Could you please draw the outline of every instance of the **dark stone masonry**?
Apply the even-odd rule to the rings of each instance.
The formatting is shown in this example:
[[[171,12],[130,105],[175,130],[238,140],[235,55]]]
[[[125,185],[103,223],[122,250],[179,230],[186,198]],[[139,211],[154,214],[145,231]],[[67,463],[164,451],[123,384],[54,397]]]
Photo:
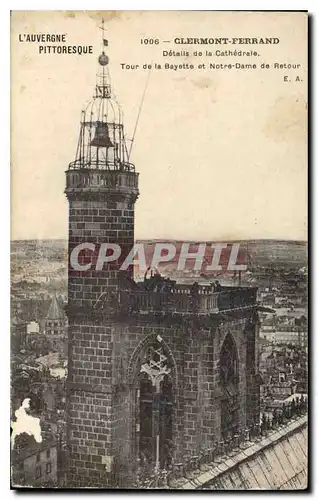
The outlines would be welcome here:
[[[255,288],[224,287],[216,293],[203,286],[198,292],[190,286],[178,285],[167,291],[154,291],[154,276],[137,285],[129,275],[105,263],[103,270],[74,271],[70,265],[68,309],[69,331],[68,419],[70,470],[68,486],[119,486],[128,487],[134,484],[137,467],[155,467],[158,451],[160,468],[166,468],[181,460],[185,452],[198,453],[220,439],[240,432],[257,422],[259,415],[259,389],[257,376],[256,345],[258,322]],[[74,182],[74,172],[68,170],[67,194],[69,201],[69,245],[70,253],[75,246],[87,242],[98,244],[104,242],[119,243],[129,250],[134,244],[134,203],[138,195],[137,174],[133,173],[133,186],[123,186],[125,178],[121,172],[101,172],[104,180],[109,176],[117,182],[110,187],[92,182],[97,171],[86,171],[85,176],[92,184],[81,187],[79,171]],[[151,383],[151,377],[141,366],[150,362],[165,373],[157,392]]]
[[[103,52],[99,58],[96,93],[82,114],[81,129],[76,156],[66,172],[66,194],[69,204],[68,343],[67,418],[68,474],[66,487],[134,487],[138,482],[138,478],[175,467],[188,454],[201,454],[216,443],[245,433],[246,429],[259,424],[259,387],[257,354],[258,318],[255,288],[190,285],[178,284],[155,273],[141,282],[135,282],[132,267],[122,272],[121,264],[134,245],[135,203],[139,195],[138,178],[126,144],[121,110],[112,94],[108,72],[108,58]],[[120,245],[121,253],[115,262],[99,262],[99,250],[104,243]]]

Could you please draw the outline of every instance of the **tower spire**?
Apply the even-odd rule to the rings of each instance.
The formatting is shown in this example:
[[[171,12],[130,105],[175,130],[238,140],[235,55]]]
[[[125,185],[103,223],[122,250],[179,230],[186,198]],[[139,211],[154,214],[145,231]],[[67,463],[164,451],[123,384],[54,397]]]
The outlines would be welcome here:
[[[107,47],[108,45],[108,41],[105,37],[106,28],[105,27],[104,18],[102,18],[102,23],[100,27],[99,28],[101,29],[102,43],[102,52],[104,51],[104,47]]]
[[[100,67],[98,68],[96,88],[96,97],[100,97],[104,99],[111,97],[111,88],[109,71],[108,66],[109,62],[109,58],[105,51],[105,47],[108,47],[108,41],[105,37],[105,32],[106,30],[104,24],[104,19],[102,19],[102,23],[100,27],[101,33],[101,53],[98,58],[98,62]]]
[[[81,169],[85,168],[95,169],[120,170],[133,171],[134,167],[129,160],[129,156],[125,140],[122,109],[112,92],[109,70],[109,57],[105,52],[105,47],[108,47],[108,40],[105,36],[105,26],[103,18],[100,28],[102,49],[98,57],[98,68],[96,77],[95,92],[92,99],[82,112],[81,128],[75,160],[70,165],[70,169]]]

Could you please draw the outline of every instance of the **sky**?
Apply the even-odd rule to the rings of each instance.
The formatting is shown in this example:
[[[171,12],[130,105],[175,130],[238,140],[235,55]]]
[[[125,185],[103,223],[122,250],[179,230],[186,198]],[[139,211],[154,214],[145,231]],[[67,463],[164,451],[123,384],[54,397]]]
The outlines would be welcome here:
[[[101,37],[99,26],[103,15],[109,44],[107,51],[114,90],[124,110],[124,121],[127,135],[131,139],[149,71],[141,68],[143,64],[206,64],[207,69],[183,70],[164,69],[151,71],[134,143],[131,158],[140,174],[140,196],[136,204],[136,238],[192,240],[288,239],[305,240],[307,235],[307,19],[304,13],[142,12],[66,12],[60,11],[32,12],[12,13],[11,31],[11,239],[67,238],[68,224],[68,209],[65,194],[65,171],[75,156],[82,107],[93,95]],[[38,43],[19,42],[19,35],[35,33],[66,34],[67,45],[93,45],[93,55],[78,55],[38,54]],[[279,43],[274,45],[254,45],[215,46],[174,45],[175,37],[279,37]],[[257,63],[257,70],[208,70],[210,63]],[[230,56],[222,58],[206,56],[204,51],[227,50],[258,51],[259,57]],[[273,63],[301,64],[298,70],[273,70]],[[163,56],[163,50],[188,51],[190,56]],[[159,38],[159,45],[140,44],[143,38]],[[121,63],[141,66],[138,70],[121,69]],[[202,50],[202,57],[192,56],[194,50]],[[260,69],[261,63],[269,64],[271,69]]]

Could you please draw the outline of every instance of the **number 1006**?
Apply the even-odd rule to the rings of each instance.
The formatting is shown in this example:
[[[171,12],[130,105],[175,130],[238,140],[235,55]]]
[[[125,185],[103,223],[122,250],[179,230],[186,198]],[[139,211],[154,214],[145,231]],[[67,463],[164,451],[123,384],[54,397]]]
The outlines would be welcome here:
[[[156,39],[150,38],[142,38],[140,41],[140,43],[144,45],[148,45],[148,44],[150,45],[157,44],[155,45],[159,44],[159,39],[155,38]]]

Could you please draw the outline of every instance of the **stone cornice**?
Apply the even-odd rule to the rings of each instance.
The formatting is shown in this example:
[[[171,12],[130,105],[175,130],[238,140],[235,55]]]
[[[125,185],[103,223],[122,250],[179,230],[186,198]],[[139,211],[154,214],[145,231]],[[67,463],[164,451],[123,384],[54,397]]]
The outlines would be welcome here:
[[[212,314],[207,314],[185,313],[181,311],[177,313],[164,312],[142,311],[131,313],[127,311],[122,311],[118,308],[110,308],[100,309],[92,307],[74,307],[66,307],[66,313],[71,324],[73,319],[80,320],[78,319],[92,320],[97,324],[105,324],[105,321],[111,323],[115,322],[132,325],[137,324],[154,324],[163,326],[168,325],[190,325],[194,327],[206,329],[225,323],[235,323],[239,320],[249,317],[255,312],[256,306],[250,306],[228,312],[216,312]]]

